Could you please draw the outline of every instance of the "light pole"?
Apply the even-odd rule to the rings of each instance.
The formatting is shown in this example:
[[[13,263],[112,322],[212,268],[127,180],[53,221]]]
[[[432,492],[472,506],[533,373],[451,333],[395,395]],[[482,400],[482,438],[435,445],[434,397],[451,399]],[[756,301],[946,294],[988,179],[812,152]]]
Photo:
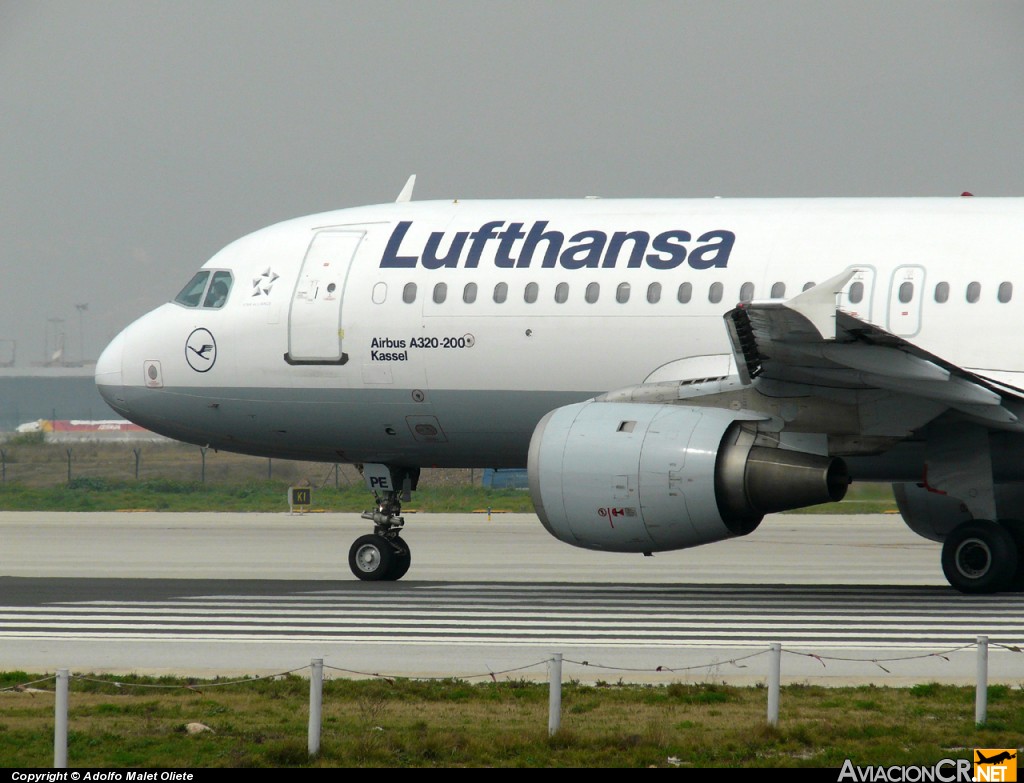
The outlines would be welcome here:
[[[85,364],[84,343],[84,335],[83,316],[84,312],[88,310],[88,303],[82,303],[74,305],[78,312],[80,325],[80,362],[83,366]]]
[[[48,318],[48,323],[52,325],[52,329],[53,343],[52,347],[48,344],[46,350],[46,365],[51,366],[59,363],[63,365],[64,355],[64,335],[62,330],[65,320],[61,318]]]

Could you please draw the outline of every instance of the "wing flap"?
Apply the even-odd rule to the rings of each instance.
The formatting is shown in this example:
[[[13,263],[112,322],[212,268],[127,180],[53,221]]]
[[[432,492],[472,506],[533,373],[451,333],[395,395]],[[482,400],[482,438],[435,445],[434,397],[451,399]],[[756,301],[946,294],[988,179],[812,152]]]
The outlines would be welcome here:
[[[761,379],[838,389],[861,390],[879,389],[937,402],[1001,428],[1024,429],[1017,416],[1024,403],[1024,392],[1004,384],[996,384],[928,352],[910,342],[838,309],[836,296],[854,273],[852,269],[784,302],[777,301],[744,303],[724,315],[741,379],[746,385]]]

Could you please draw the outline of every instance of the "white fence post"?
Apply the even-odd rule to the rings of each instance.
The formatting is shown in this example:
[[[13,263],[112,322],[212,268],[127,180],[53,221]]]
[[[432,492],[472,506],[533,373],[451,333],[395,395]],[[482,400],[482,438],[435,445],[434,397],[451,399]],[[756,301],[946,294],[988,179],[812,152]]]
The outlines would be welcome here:
[[[779,715],[779,706],[781,675],[781,643],[772,643],[770,647],[768,681],[768,699],[767,716],[768,724],[774,727],[778,725]]]
[[[560,728],[561,704],[561,679],[562,653],[554,653],[551,660],[549,683],[549,717],[548,732],[549,736],[554,735]]]
[[[69,669],[59,669],[56,676],[55,699],[54,744],[54,768],[59,769],[67,768],[68,707]]]
[[[320,750],[322,715],[322,692],[323,670],[323,659],[312,659],[311,664],[308,735],[308,756],[316,756]]]
[[[979,726],[987,722],[987,694],[988,672],[988,637],[979,635],[977,639],[977,670],[975,723]]]

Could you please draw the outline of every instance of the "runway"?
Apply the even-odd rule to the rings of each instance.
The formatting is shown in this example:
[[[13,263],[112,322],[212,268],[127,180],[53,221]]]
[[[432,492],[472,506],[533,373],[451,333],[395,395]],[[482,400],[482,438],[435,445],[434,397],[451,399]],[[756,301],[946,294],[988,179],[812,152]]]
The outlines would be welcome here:
[[[567,676],[586,679],[763,681],[767,645],[782,643],[786,681],[843,682],[972,681],[975,669],[974,639],[979,633],[990,636],[992,681],[1024,682],[1024,655],[1010,648],[1024,647],[1024,606],[1018,594],[967,598],[947,587],[938,565],[938,546],[913,535],[897,517],[770,517],[752,537],[650,558],[575,550],[552,539],[531,516],[434,515],[410,518],[406,536],[413,548],[413,566],[406,580],[391,584],[360,583],[350,576],[342,555],[366,524],[355,515],[135,514],[7,514],[0,514],[4,555],[0,570],[0,669],[179,673],[197,675],[282,672],[319,657],[342,671],[410,676],[471,676],[515,670],[518,676],[544,677],[544,660],[556,651],[565,655]]]

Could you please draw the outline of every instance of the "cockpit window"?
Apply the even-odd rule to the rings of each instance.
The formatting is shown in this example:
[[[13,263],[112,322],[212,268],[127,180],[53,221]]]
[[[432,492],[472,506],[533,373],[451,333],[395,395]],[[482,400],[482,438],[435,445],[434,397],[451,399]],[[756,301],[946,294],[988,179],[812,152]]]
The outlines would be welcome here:
[[[202,296],[210,275],[210,271],[200,271],[191,279],[187,285],[183,288],[174,301],[187,307],[197,307],[202,299]]]
[[[199,307],[201,302],[203,308],[219,309],[225,304],[233,279],[231,272],[227,271],[215,271],[203,270],[196,274],[177,296],[174,301],[187,307]]]
[[[218,271],[213,274],[212,280],[204,301],[203,306],[209,308],[221,308],[224,304],[231,286],[232,278],[231,273],[226,271]]]

